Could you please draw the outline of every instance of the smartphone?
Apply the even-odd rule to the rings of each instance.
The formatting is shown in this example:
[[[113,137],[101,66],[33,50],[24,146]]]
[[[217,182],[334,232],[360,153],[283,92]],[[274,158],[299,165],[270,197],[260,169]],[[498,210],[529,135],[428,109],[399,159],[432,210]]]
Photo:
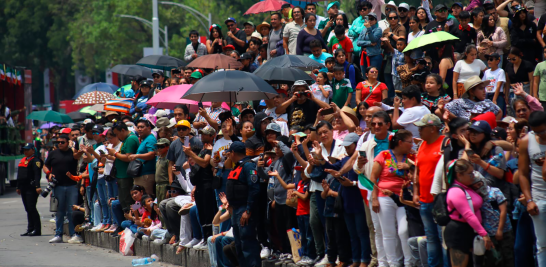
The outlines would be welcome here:
[[[100,155],[101,154],[105,154],[106,153],[102,150],[99,150]]]
[[[334,109],[332,108],[327,108],[329,109],[324,109],[319,113],[324,116],[327,115],[332,114],[334,113]]]
[[[465,151],[469,157],[474,155],[475,153],[473,150],[469,149],[465,149]]]
[[[177,165],[174,166],[174,167],[176,171],[180,172],[181,171],[181,167]]]
[[[366,157],[364,158],[368,157],[366,155],[366,151],[359,151],[359,156]]]
[[[302,132],[298,132],[293,134],[295,137],[296,135],[300,137],[305,137],[308,135]]]
[[[524,126],[522,130],[523,135],[524,134],[527,134],[528,132],[528,126]]]
[[[142,205],[138,202],[136,203],[131,205],[131,209],[136,210],[138,210],[141,206]]]
[[[184,139],[184,146],[189,147],[189,136],[185,136]]]
[[[199,102],[198,105],[199,108],[203,108],[203,106],[202,102]]]
[[[261,161],[262,160],[263,160],[265,156],[264,153],[261,153],[259,156]]]

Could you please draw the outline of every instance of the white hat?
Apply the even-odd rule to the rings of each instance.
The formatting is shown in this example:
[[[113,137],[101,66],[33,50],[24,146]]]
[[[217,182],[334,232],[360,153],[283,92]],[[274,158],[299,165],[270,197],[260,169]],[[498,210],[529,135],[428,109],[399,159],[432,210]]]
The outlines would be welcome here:
[[[251,39],[252,37],[257,38],[261,40],[262,39],[262,35],[256,31],[254,31],[251,35]]]
[[[154,115],[156,118],[167,117],[168,114],[167,113],[165,110],[160,109],[156,111]]]
[[[410,7],[409,6],[407,3],[402,3],[397,7],[402,8],[404,8],[408,10],[409,10]]]
[[[385,14],[385,10],[386,6],[393,6],[396,12],[397,12],[397,6],[394,1],[391,1],[387,3],[382,5],[381,8],[381,12],[386,15],[388,14]]]

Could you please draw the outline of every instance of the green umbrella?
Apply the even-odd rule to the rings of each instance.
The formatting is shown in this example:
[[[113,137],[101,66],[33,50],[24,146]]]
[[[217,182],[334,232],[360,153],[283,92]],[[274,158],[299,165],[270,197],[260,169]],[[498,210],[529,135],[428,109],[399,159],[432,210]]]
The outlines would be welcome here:
[[[443,31],[437,31],[439,32],[435,32],[428,34],[423,35],[411,41],[408,45],[404,50],[403,52],[405,52],[424,47],[430,45],[448,41],[455,41],[460,39],[447,32]]]
[[[73,121],[68,115],[64,114],[54,111],[48,110],[50,111],[35,111],[29,114],[26,118],[26,119],[43,121],[51,122],[64,123],[73,123]]]
[[[94,115],[98,112],[96,111],[91,109],[91,106],[86,106],[88,107],[85,107],[79,110],[79,112],[84,113],[91,114],[89,115]]]

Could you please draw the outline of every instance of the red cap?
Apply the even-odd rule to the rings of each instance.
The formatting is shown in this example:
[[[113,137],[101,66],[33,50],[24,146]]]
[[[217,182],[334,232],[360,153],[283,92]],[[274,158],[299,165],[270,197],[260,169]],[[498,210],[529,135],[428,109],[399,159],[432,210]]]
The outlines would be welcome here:
[[[61,131],[62,134],[70,134],[72,130],[71,128],[63,128]]]
[[[223,47],[223,49],[224,51],[228,49],[228,48],[232,48],[230,49],[235,50],[235,47],[232,45],[227,45]]]
[[[479,115],[473,118],[472,121],[478,121],[482,120],[488,122],[488,123],[492,129],[496,127],[497,127],[497,123],[495,114],[492,112],[486,112],[486,113]]]

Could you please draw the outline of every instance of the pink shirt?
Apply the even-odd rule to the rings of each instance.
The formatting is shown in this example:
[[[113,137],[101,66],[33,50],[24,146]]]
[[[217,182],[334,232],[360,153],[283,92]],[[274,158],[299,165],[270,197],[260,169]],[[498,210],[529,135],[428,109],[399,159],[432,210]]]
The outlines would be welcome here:
[[[399,195],[406,177],[401,177],[396,175],[396,164],[388,150],[386,150],[381,152],[375,157],[374,161],[379,163],[382,167],[382,169],[377,186],[382,189],[387,189],[395,194]],[[408,158],[415,162],[415,155],[409,153]],[[378,191],[378,197],[388,197],[380,191]]]
[[[448,210],[450,211],[454,210],[449,217],[453,220],[461,222],[465,222],[469,224],[480,236],[486,236],[487,232],[486,231],[481,224],[482,219],[480,209],[483,203],[483,200],[480,195],[470,188],[456,181],[454,183],[464,188],[471,198],[474,210],[473,213],[470,207],[464,191],[457,187],[451,187],[447,194],[447,198]]]

